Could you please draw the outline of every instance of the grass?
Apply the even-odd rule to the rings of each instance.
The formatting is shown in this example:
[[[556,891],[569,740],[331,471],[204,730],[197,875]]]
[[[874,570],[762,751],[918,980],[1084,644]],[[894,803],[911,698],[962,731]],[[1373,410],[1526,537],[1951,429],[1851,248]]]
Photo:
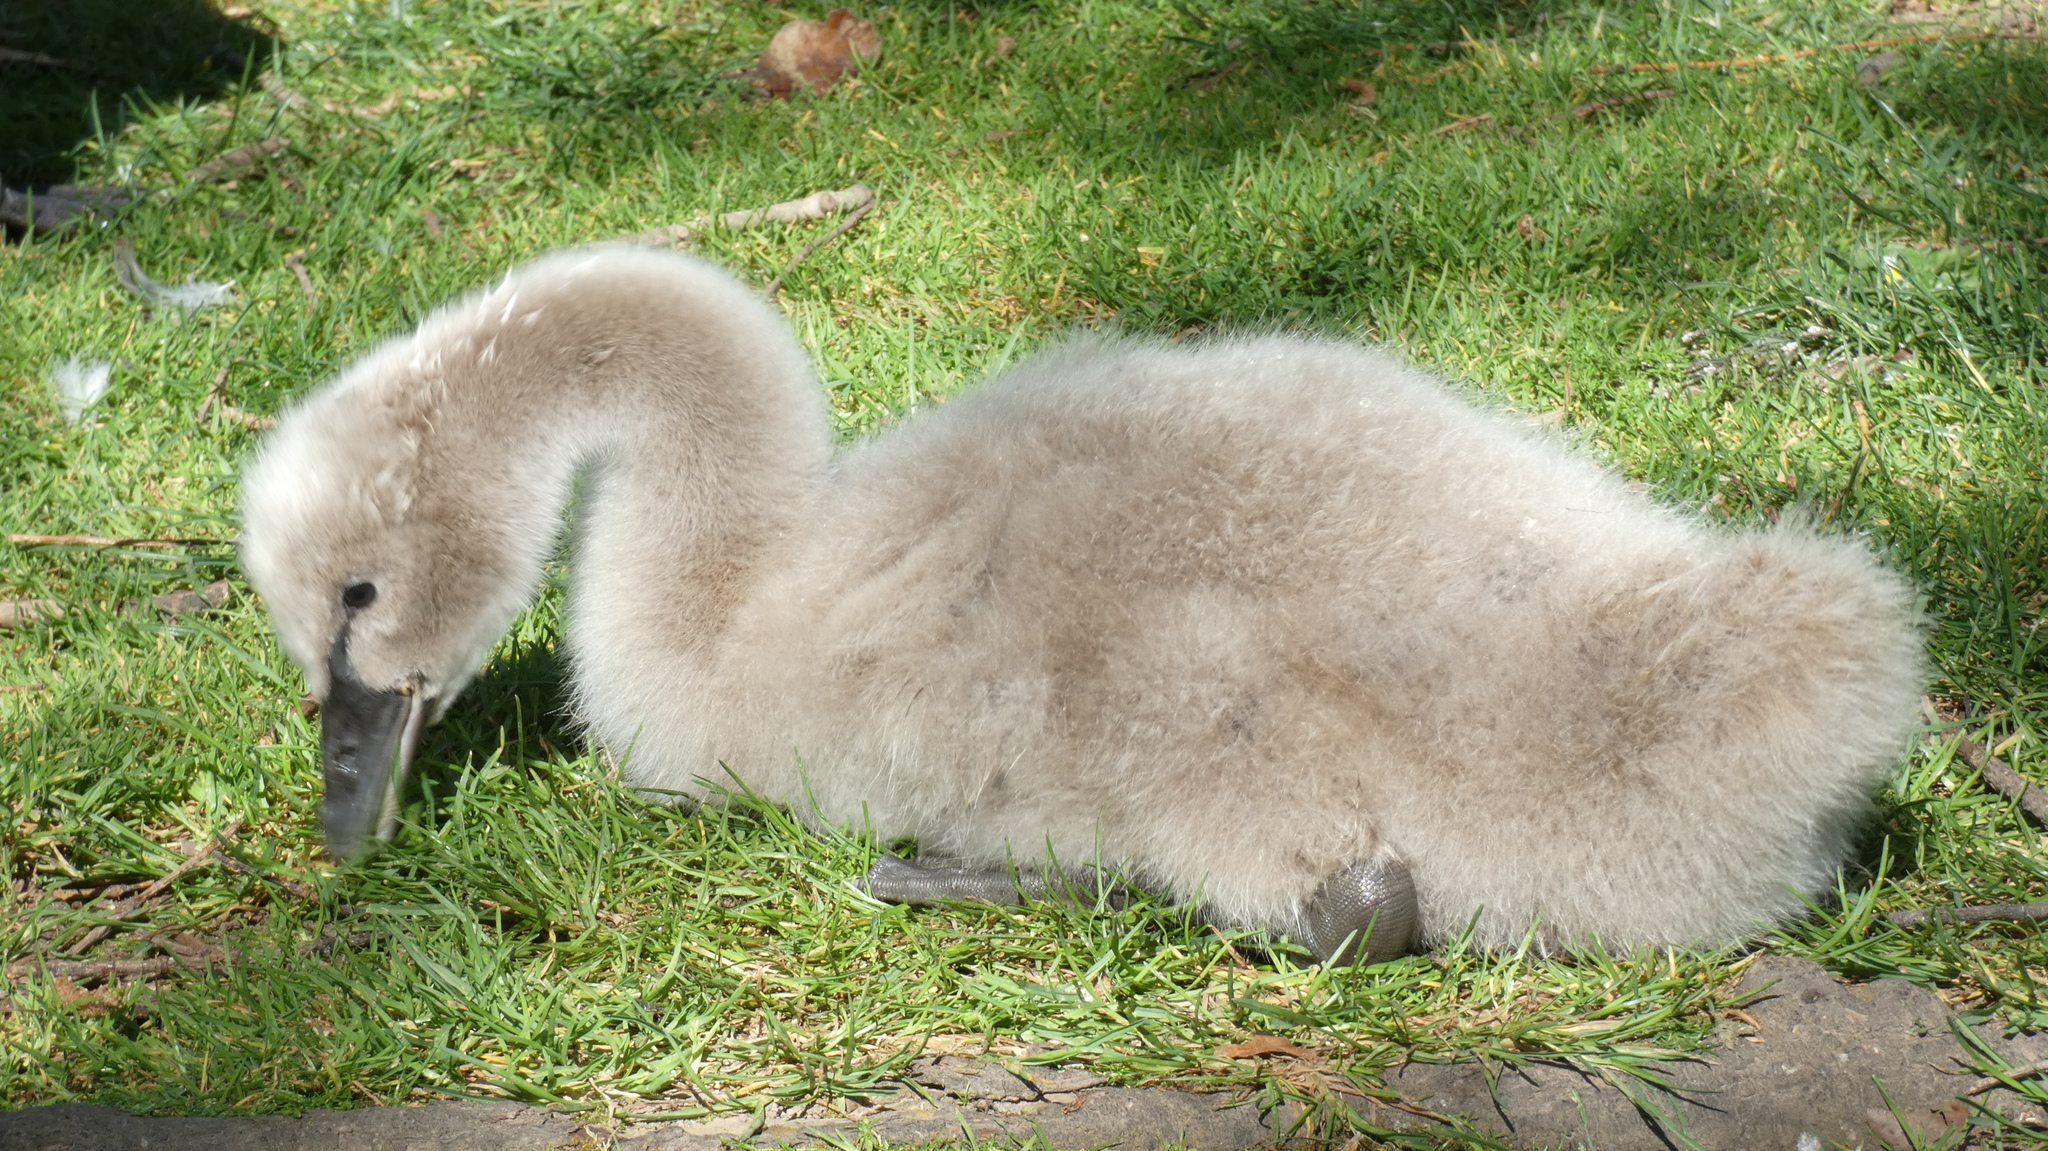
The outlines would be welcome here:
[[[732,1],[280,0],[257,13],[190,7],[180,55],[119,64],[85,87],[1,63],[0,90],[26,108],[0,143],[12,171],[133,185],[147,195],[114,225],[0,247],[0,520],[9,532],[230,539],[237,473],[255,435],[219,411],[193,419],[215,381],[234,409],[267,414],[438,303],[545,249],[866,181],[882,209],[786,280],[781,299],[820,363],[846,436],[878,430],[1077,324],[1170,333],[1281,325],[1388,343],[1496,401],[1569,426],[1586,449],[1708,520],[1754,525],[1795,504],[1873,542],[1926,589],[1936,701],[1989,727],[2000,755],[2038,777],[2047,715],[2048,51],[2037,41],[1911,42],[1875,89],[1833,44],[1914,34],[1853,3],[1281,2],[904,3],[880,13],[883,61],[825,98],[753,103],[728,79],[791,13]],[[0,729],[1,950],[11,962],[56,952],[109,918],[94,891],[162,876],[230,825],[232,866],[195,867],[91,951],[111,958],[225,945],[233,959],[213,975],[84,988],[35,976],[11,982],[0,1034],[9,1103],[91,1100],[164,1115],[287,1111],[466,1094],[681,1115],[858,1098],[921,1048],[1093,1065],[1119,1083],[1228,1086],[1322,1100],[1393,1060],[1559,1055],[1622,1071],[1701,1041],[1726,982],[1753,951],[1566,958],[1449,950],[1356,972],[1248,963],[1173,910],[881,910],[849,892],[874,848],[745,803],[691,812],[644,804],[615,785],[562,714],[559,571],[422,753],[422,788],[393,849],[347,869],[321,856],[316,732],[292,706],[302,687],[243,585],[223,612],[165,619],[118,603],[237,574],[229,547],[0,549],[0,597],[62,600],[64,619],[0,633],[0,686]],[[1902,758],[1864,856],[1826,907],[1757,946],[1816,959],[1848,977],[1903,975],[2007,1027],[2048,1027],[2048,944],[2036,926],[1890,927],[1883,910],[2041,898],[2040,833],[1940,743]],[[19,50],[128,61],[116,9],[74,5],[72,26],[0,10],[0,32]],[[160,280],[235,280],[235,303],[189,316],[141,309],[110,272],[116,237]],[[763,284],[819,230],[711,234],[698,249]],[[61,418],[44,379],[68,355],[115,361],[113,392],[76,427]],[[1216,1058],[1214,1047],[1259,1031],[1295,1037],[1324,1058],[1274,1069]],[[273,133],[293,141],[279,161],[227,182],[189,183],[182,172]],[[1743,67],[1597,72],[1596,65],[1722,60],[1820,47],[1815,55]],[[292,113],[255,83],[265,68],[314,103]],[[1338,79],[1370,79],[1378,98],[1358,107]],[[1668,88],[1578,117],[1574,106]]]

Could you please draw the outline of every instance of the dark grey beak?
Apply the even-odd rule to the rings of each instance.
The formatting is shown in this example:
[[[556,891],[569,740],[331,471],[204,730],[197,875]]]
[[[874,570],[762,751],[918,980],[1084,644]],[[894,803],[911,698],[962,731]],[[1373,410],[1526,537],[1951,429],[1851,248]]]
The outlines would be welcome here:
[[[361,854],[373,833],[378,841],[387,841],[395,830],[399,796],[426,714],[431,710],[409,685],[386,691],[368,689],[357,677],[348,656],[346,629],[333,642],[328,656],[329,692],[321,707],[321,740],[325,785],[323,816],[330,853],[343,860]]]

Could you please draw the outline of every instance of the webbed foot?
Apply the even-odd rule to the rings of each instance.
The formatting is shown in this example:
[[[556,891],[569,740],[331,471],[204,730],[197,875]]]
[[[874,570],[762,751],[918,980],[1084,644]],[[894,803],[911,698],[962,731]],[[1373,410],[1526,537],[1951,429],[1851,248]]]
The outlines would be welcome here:
[[[1064,868],[1049,872],[1006,868],[931,867],[885,854],[880,856],[859,885],[870,897],[889,903],[925,905],[959,902],[1011,905],[1051,900],[1079,907],[1120,907],[1132,897],[1129,888],[1091,867]]]
[[[1414,949],[1419,935],[1419,908],[1410,869],[1396,858],[1360,862],[1330,878],[1318,889],[1305,910],[1306,938],[1296,941],[1310,950],[1324,965],[1371,964],[1396,958]]]

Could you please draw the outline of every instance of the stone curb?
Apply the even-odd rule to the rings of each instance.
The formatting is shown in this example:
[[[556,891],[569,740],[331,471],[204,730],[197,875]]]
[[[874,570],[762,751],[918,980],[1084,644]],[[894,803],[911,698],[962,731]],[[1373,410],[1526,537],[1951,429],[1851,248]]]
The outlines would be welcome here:
[[[1388,1070],[1384,1082],[1423,1110],[1462,1117],[1464,1124],[1513,1146],[1571,1146],[1613,1151],[1663,1151],[1692,1143],[1711,1151],[1792,1150],[1810,1135],[1827,1145],[1900,1149],[1949,1137],[1986,1120],[1978,1107],[2024,1125],[2048,1130],[2048,1109],[2000,1087],[1958,1102],[1977,1078],[1952,1031],[1952,1015],[1935,995],[1899,979],[1847,986],[1810,961],[1771,957],[1751,965],[1739,992],[1754,999],[1718,1030],[1711,1058],[1659,1066],[1676,1094],[1602,1081],[1564,1064],[1539,1061],[1515,1069],[1414,1063]],[[1262,1114],[1236,1096],[1107,1087],[1086,1071],[1047,1071],[1026,1081],[997,1064],[949,1056],[918,1061],[897,1093],[857,1118],[735,1115],[708,1120],[631,1123],[608,1129],[534,1107],[509,1103],[465,1102],[252,1118],[138,1118],[105,1106],[59,1105],[0,1114],[0,1151],[598,1151],[713,1151],[732,1146],[816,1146],[866,1130],[898,1144],[969,1138],[978,1146],[1038,1138],[1053,1149],[1112,1147],[1148,1151],[1170,1143],[1205,1151],[1274,1145],[1296,1130],[1298,1110]],[[2048,1035],[2007,1040],[1982,1026],[1975,1034],[2011,1066],[2048,1058]],[[1383,1129],[1424,1132],[1437,1124],[1412,1112],[1369,1104],[1360,1116]]]

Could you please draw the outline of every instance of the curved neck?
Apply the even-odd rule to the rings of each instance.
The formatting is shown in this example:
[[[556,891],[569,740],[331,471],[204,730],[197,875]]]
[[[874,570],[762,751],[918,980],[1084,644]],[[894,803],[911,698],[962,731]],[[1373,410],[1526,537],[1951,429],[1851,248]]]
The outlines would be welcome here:
[[[433,378],[420,395],[416,495],[445,504],[421,521],[463,527],[495,542],[470,552],[495,571],[474,572],[496,610],[491,642],[533,593],[581,471],[589,477],[575,520],[573,645],[580,665],[594,660],[683,661],[713,643],[757,579],[768,556],[801,525],[830,457],[829,422],[806,359],[780,317],[720,272],[670,257],[640,258],[607,252],[598,275],[577,279],[578,263],[532,269],[421,332],[405,353]]]

